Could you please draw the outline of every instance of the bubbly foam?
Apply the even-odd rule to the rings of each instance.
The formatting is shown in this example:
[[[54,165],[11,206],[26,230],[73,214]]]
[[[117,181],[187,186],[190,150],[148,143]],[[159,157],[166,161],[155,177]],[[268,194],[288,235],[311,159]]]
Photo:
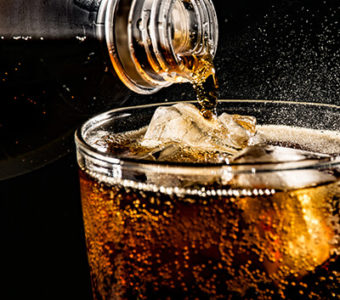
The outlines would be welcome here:
[[[216,196],[246,196],[271,195],[276,193],[275,188],[269,186],[263,187],[254,187],[240,188],[233,186],[227,186],[233,175],[229,172],[223,172],[221,168],[217,167],[217,171],[209,170],[203,167],[199,168],[178,168],[177,172],[173,172],[172,167],[168,174],[162,172],[158,174],[160,168],[167,168],[163,165],[161,166],[149,166],[143,171],[147,177],[146,182],[139,182],[132,179],[127,179],[125,174],[120,165],[112,165],[112,168],[107,175],[90,168],[83,168],[83,171],[100,182],[109,185],[114,185],[118,184],[128,188],[132,188],[140,190],[165,194],[175,194],[181,196],[187,195],[203,197]],[[321,153],[338,157],[340,154],[340,132],[290,127],[288,126],[266,125],[257,127],[258,133],[262,142],[272,145],[275,144],[292,147],[317,153]],[[145,128],[141,131],[128,132],[126,135],[119,134],[117,137],[118,141],[127,141],[127,137],[135,136],[139,139],[142,138]],[[190,181],[191,179],[207,187],[198,187],[194,185],[187,187],[180,184],[176,185],[178,178]],[[222,179],[225,183],[226,188],[217,188],[212,185],[210,181]],[[96,142],[94,146],[102,149],[111,147],[104,147],[105,142],[102,139],[99,144]],[[111,136],[111,141],[115,139],[115,136]],[[224,169],[228,168],[227,164]],[[156,182],[152,181],[156,178]]]
[[[340,154],[340,131],[321,130],[305,128],[280,125],[256,125],[257,133],[255,140],[255,143],[262,141],[266,144],[283,145],[288,145],[288,147],[296,147],[303,150],[308,151],[336,156]],[[122,134],[113,135],[106,131],[97,131],[95,136],[87,137],[87,142],[101,152],[111,152],[110,147],[113,143],[116,146],[129,144],[133,147],[137,147],[142,140],[147,128],[145,127],[140,129]]]
[[[270,143],[289,144],[300,148],[307,151],[315,152],[324,154],[335,155],[335,156],[340,155],[340,132],[338,131],[319,130],[313,129],[292,127],[288,126],[278,125],[258,125],[257,128],[258,133],[263,138],[265,143]]]

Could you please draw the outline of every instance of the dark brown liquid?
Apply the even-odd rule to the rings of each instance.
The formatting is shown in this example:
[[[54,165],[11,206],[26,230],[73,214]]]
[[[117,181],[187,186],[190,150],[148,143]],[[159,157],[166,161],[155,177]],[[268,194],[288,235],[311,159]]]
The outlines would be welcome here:
[[[192,70],[192,74],[191,81],[194,89],[196,93],[198,102],[200,106],[201,112],[204,117],[208,119],[212,117],[212,115],[216,115],[216,110],[218,99],[218,84],[215,72],[215,68],[213,62],[212,55],[208,54],[201,57],[191,57],[190,62],[191,63],[187,62],[188,68]]]
[[[174,61],[171,65],[171,73],[177,74],[175,79],[179,82],[185,81],[190,81],[195,91],[202,115],[208,119],[215,115],[216,115],[216,108],[218,100],[218,84],[215,72],[215,68],[213,62],[213,56],[207,50],[207,53],[203,55],[197,56],[193,55],[189,56],[181,56],[181,65]]]
[[[337,236],[338,214],[336,207],[340,194],[339,182],[287,191],[259,191],[255,194],[244,196],[236,193],[229,195],[213,185],[205,186],[206,190],[216,190],[215,194],[202,196],[167,194],[140,189],[136,187],[117,184],[110,185],[103,183],[81,171],[80,176],[83,211],[93,288],[95,299],[280,299],[335,299],[340,278],[337,269],[338,258],[335,254],[336,245],[332,244]]]

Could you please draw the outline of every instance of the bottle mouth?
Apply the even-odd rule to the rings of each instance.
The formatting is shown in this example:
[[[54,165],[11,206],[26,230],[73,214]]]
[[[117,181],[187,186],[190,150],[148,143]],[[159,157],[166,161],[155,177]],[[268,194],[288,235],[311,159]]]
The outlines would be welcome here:
[[[104,20],[104,34],[111,61],[118,76],[125,85],[135,92],[141,94],[151,94],[173,83],[189,81],[185,64],[186,58],[208,55],[214,57],[217,48],[218,32],[218,26],[216,14],[211,0],[192,0],[188,1],[174,0],[104,0],[102,4],[103,9],[101,15]]]

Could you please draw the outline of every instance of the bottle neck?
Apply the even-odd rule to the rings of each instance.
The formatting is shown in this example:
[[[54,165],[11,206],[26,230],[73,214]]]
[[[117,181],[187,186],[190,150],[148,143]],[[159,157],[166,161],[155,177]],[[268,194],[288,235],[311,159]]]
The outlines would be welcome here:
[[[72,0],[56,1],[34,0],[30,1],[22,0],[5,1],[0,11],[0,37],[9,37],[48,38],[93,37],[106,41],[112,63],[122,82],[132,90],[141,94],[148,94],[153,93],[164,87],[176,82],[190,81],[195,65],[195,59],[204,56],[214,56],[217,47],[218,29],[216,14],[211,0]]]
[[[166,86],[170,85],[175,82],[183,82],[190,81],[193,75],[194,60],[200,57],[213,57],[216,51],[218,35],[218,25],[215,11],[211,0],[103,0],[101,7],[105,7],[99,17],[105,18],[104,22],[99,21],[98,23],[104,23],[103,30],[97,35],[105,37],[112,63],[120,79],[132,90],[141,94],[151,94]]]

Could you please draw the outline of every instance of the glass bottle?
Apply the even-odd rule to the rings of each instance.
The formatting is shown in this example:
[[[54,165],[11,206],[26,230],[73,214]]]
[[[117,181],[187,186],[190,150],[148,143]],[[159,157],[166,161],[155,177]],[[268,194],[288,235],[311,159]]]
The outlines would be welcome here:
[[[188,66],[188,58],[195,56],[209,55],[214,56],[217,47],[218,29],[216,14],[211,0],[96,0],[50,1],[37,0],[29,1],[24,0],[0,1],[1,6],[0,31],[1,38],[8,37],[27,39],[36,38],[63,39],[77,36],[79,38],[94,38],[105,42],[115,71],[123,83],[136,93],[149,94],[173,83],[187,81],[190,76]]]

